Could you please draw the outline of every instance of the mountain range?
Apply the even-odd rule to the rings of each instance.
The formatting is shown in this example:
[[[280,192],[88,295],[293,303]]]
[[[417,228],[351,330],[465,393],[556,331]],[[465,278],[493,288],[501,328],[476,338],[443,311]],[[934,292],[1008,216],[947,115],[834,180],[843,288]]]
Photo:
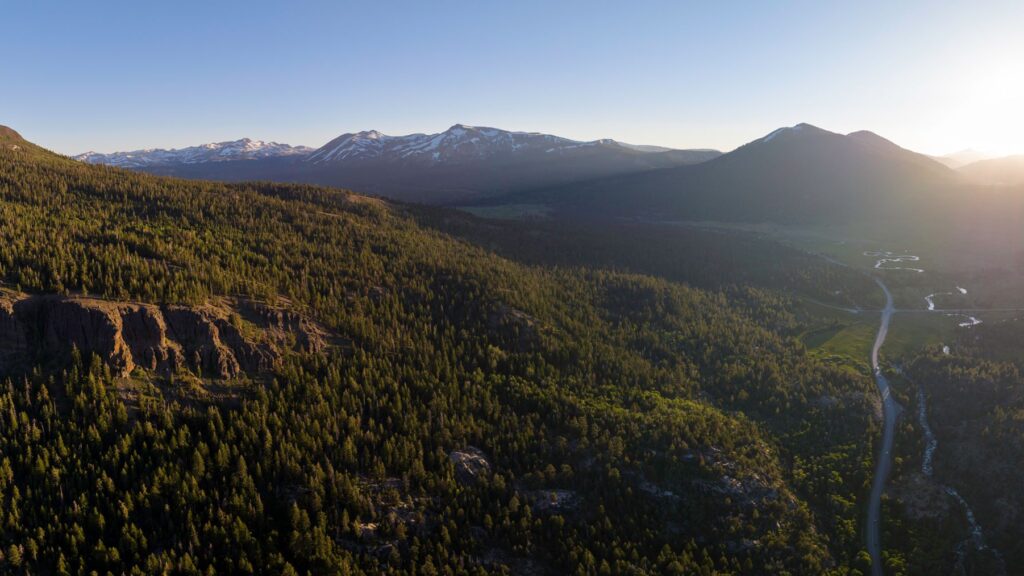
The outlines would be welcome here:
[[[116,573],[148,573],[165,561],[235,573],[225,556],[289,573],[380,572],[383,546],[393,573],[412,573],[441,561],[444,572],[570,574],[583,558],[602,558],[602,573],[854,574],[870,569],[860,539],[878,435],[876,391],[866,364],[871,340],[854,336],[885,301],[873,278],[894,286],[905,350],[919,340],[923,353],[885,349],[888,360],[937,385],[927,398],[937,430],[958,430],[937,459],[968,452],[968,462],[950,467],[1008,566],[1023,566],[1020,522],[996,522],[1021,510],[1019,470],[1004,465],[1022,458],[1019,426],[1024,410],[1018,365],[992,363],[999,356],[1019,358],[1020,327],[992,315],[937,342],[916,324],[937,296],[936,321],[955,314],[952,302],[991,307],[993,289],[1020,294],[1021,198],[1008,186],[976,186],[960,173],[867,131],[840,134],[799,123],[702,162],[582,180],[491,197],[491,205],[530,203],[548,208],[552,221],[487,220],[450,208],[386,202],[335,188],[265,182],[223,183],[142,174],[163,167],[273,166],[446,169],[494,166],[494,158],[574,157],[577,152],[624,148],[651,157],[670,152],[600,141],[579,145],[550,136],[506,137],[496,130],[455,127],[442,136],[347,135],[316,151],[257,158],[259,146],[220,146],[209,161],[195,151],[130,170],[97,167],[52,153],[0,126],[0,206],[8,217],[0,231],[0,374],[17,377],[0,390],[0,429],[44,432],[0,434],[2,495],[11,544],[0,548],[0,572],[15,560],[30,573],[60,573],[61,559],[119,544],[77,566]],[[885,545],[922,567],[936,557],[947,563],[966,532],[955,507],[921,538],[895,535]],[[678,226],[676,221],[703,219],[817,225],[810,254],[763,234],[717,226]],[[897,233],[916,220],[928,234],[924,253],[889,236],[865,234],[848,245],[842,221],[869,221],[901,214]],[[874,245],[911,248],[928,273],[872,270]],[[937,266],[950,257],[945,245],[995,261],[955,276]],[[893,467],[892,502],[907,503],[906,476],[918,468]],[[850,255],[848,267],[815,252],[824,242]],[[942,566],[908,573],[948,573]]]
[[[395,200],[432,204],[486,207],[508,206],[506,213],[529,207],[528,213],[559,217],[608,219],[769,221],[782,223],[845,222],[897,218],[925,207],[950,206],[969,197],[961,192],[972,187],[1024,184],[1024,163],[1017,157],[969,162],[980,155],[970,150],[940,158],[915,153],[867,130],[842,135],[807,124],[781,128],[725,154],[710,149],[684,150],[628,144],[609,139],[580,141],[547,134],[457,124],[442,133],[393,136],[374,130],[343,134],[317,149],[246,139],[172,150],[156,149],[108,154],[86,153],[74,159],[164,175],[227,181],[267,181],[309,183],[341,187]]]
[[[780,129],[718,157],[702,163],[592,180],[565,186],[534,190],[482,201],[491,205],[540,205],[563,215],[621,218],[763,221],[784,222],[835,222],[899,211],[956,187],[961,179],[957,172],[924,155],[909,151],[871,132],[863,131],[842,135],[806,123]]]
[[[779,245],[698,231],[637,234],[600,225],[588,239],[563,226],[546,232],[523,222],[489,223],[454,210],[385,202],[335,188],[262,182],[228,183],[170,178],[77,162],[34,146],[0,127],[0,376],[0,525],[0,574],[116,573],[433,574],[817,574],[856,565],[859,507],[828,502],[860,502],[863,474],[872,451],[871,381],[850,362],[808,354],[796,338],[796,308],[775,289],[867,303],[874,287],[857,273]],[[648,274],[612,269],[609,258],[624,258]],[[815,463],[792,474],[790,460]],[[558,260],[529,264],[538,252]],[[486,233],[505,243],[492,250]]]
[[[343,187],[394,199],[431,203],[461,202],[527,189],[565,184],[582,180],[704,162],[721,154],[714,150],[676,150],[654,146],[632,145],[611,140],[579,141],[541,133],[511,131],[458,124],[441,133],[389,136],[375,130],[344,134],[316,149],[246,139],[174,150],[153,149],[109,154],[87,153],[74,157],[78,160],[140,170],[158,174],[229,181],[254,180],[311,183]]]
[[[308,155],[313,149],[301,146],[295,147],[274,142],[266,142],[245,138],[234,141],[207,144],[179,149],[149,149],[106,154],[94,152],[89,152],[75,156],[74,159],[93,164],[102,164],[124,168],[139,169],[168,166],[197,164]]]

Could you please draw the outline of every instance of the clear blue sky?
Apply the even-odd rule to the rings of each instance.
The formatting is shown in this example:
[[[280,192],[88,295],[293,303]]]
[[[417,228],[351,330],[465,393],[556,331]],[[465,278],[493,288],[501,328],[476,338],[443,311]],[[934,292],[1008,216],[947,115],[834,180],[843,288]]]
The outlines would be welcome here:
[[[582,139],[609,137],[635,143],[730,149],[779,127],[804,121],[837,131],[871,129],[908,147],[939,153],[972,146],[1001,153],[1024,152],[1024,2],[948,3],[928,2],[751,2],[532,1],[202,2],[62,2],[2,0],[0,120],[38,143],[64,153],[181,146],[246,137],[317,146],[343,132],[373,129],[395,134],[443,130],[455,122],[552,133]]]

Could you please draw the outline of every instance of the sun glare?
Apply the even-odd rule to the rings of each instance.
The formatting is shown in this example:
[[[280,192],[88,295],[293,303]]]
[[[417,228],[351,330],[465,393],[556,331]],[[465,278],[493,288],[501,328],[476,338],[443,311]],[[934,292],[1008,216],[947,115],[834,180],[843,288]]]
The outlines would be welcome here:
[[[968,147],[993,155],[1019,154],[1024,153],[1024,62],[1000,62],[996,64],[979,65],[978,70],[962,79],[962,84],[952,89],[951,94],[954,98],[940,130],[949,140],[947,145],[950,150]]]

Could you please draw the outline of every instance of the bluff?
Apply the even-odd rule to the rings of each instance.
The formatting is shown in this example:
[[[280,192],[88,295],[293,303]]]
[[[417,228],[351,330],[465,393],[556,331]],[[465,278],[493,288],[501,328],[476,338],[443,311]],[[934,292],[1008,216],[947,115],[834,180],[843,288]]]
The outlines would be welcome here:
[[[66,362],[76,348],[81,354],[96,354],[120,376],[126,376],[139,368],[167,375],[184,369],[204,376],[225,379],[234,378],[244,373],[253,375],[271,370],[286,352],[320,352],[326,347],[326,332],[316,324],[291,311],[244,299],[225,299],[196,307],[111,301],[77,296],[38,295],[4,292],[0,298],[0,373],[16,372],[36,359],[47,359],[50,364]]]

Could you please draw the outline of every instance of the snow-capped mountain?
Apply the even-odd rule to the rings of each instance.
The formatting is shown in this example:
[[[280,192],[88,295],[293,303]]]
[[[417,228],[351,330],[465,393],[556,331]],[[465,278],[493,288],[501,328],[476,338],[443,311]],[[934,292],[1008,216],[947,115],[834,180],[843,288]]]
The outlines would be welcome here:
[[[231,181],[262,180],[311,183],[342,187],[387,198],[428,203],[451,203],[524,189],[564,185],[572,182],[704,162],[721,154],[714,150],[676,150],[653,146],[633,145],[610,140],[579,141],[541,133],[519,132],[457,124],[441,133],[388,136],[375,130],[343,134],[317,149],[245,140],[173,150],[149,150],[109,154],[82,154],[77,159],[166,175]]]
[[[644,151],[612,140],[578,141],[541,133],[515,132],[486,127],[477,127],[458,124],[443,132],[435,134],[413,134],[401,136],[389,136],[374,130],[342,135],[319,149],[307,159],[311,163],[348,162],[366,160],[400,160],[433,163],[447,163],[480,160],[502,155],[558,154],[583,148],[605,146]]]
[[[579,141],[542,133],[513,131],[456,124],[443,132],[432,134],[386,135],[375,130],[343,134],[320,148],[302,161],[317,182],[345,186],[356,190],[397,199],[434,203],[454,203],[516,190],[563,185],[570,182],[697,163],[712,159],[721,153],[713,150],[678,150],[625,144],[609,139]]]
[[[124,168],[137,169],[151,167],[242,160],[247,160],[307,155],[314,149],[301,146],[295,147],[285,144],[255,140],[245,138],[234,141],[207,144],[179,149],[150,149],[106,154],[94,152],[89,152],[73,157],[78,160],[94,164],[104,164]]]

